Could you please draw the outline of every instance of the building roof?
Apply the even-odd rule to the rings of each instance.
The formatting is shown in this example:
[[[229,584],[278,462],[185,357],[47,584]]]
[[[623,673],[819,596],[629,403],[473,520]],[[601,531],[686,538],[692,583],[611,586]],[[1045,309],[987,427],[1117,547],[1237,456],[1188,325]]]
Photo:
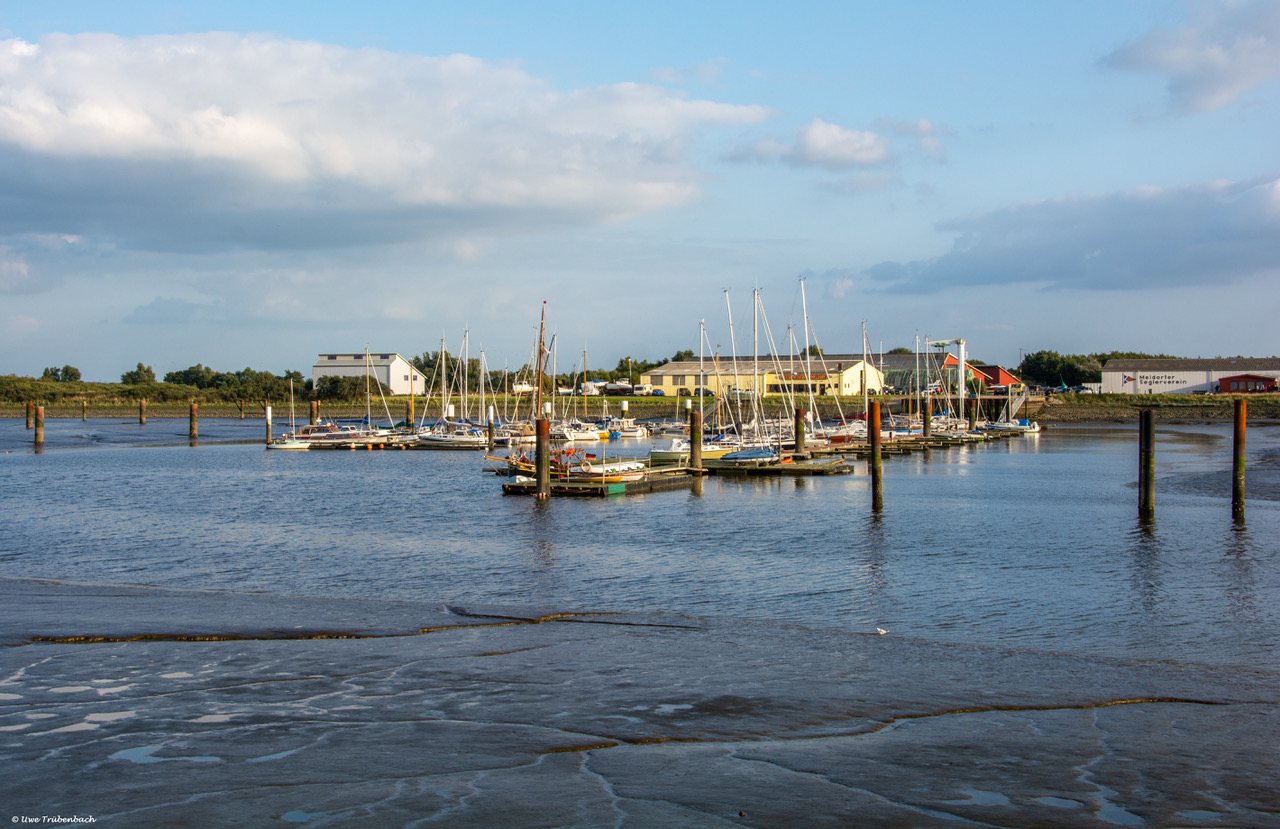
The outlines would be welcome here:
[[[356,353],[327,352],[319,354],[314,365],[346,364],[353,362],[363,365],[366,357],[364,352]],[[398,353],[370,352],[368,356],[370,362],[375,365],[384,365],[393,362],[397,359],[407,362],[411,362]]]
[[[1280,371],[1280,358],[1253,358],[1233,357],[1235,358],[1184,359],[1111,359],[1103,367],[1103,372],[1136,372],[1141,371],[1154,372],[1189,371]]]

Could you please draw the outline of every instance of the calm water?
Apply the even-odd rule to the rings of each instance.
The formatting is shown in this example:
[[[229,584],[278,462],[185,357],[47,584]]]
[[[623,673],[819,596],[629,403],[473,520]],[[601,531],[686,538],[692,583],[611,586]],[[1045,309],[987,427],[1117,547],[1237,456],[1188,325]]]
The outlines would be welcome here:
[[[153,420],[145,427],[119,420],[49,422],[46,452],[33,455],[22,419],[0,423],[0,575],[343,597],[548,606],[566,610],[658,610],[856,631],[885,627],[894,634],[948,642],[1280,669],[1280,501],[1262,486],[1280,465],[1280,428],[1249,429],[1251,499],[1245,525],[1230,521],[1230,426],[1159,426],[1156,525],[1141,530],[1136,519],[1137,426],[1054,427],[1035,437],[885,461],[884,513],[872,517],[866,473],[827,479],[708,479],[700,495],[678,492],[605,500],[552,500],[505,497],[478,454],[467,452],[267,452],[261,447],[262,421],[201,421],[201,445],[186,446],[186,420]],[[639,455],[650,442],[621,447]]]

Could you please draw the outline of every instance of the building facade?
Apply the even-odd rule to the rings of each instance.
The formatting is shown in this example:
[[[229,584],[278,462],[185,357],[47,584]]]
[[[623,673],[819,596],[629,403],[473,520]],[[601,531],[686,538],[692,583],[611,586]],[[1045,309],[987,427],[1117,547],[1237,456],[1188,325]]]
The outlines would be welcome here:
[[[1213,358],[1209,359],[1114,359],[1107,362],[1102,369],[1102,392],[1108,393],[1153,394],[1193,394],[1230,393],[1231,389],[1222,387],[1222,381],[1233,376],[1247,374],[1280,379],[1280,358]]]
[[[640,383],[651,386],[654,393],[661,391],[665,396],[696,395],[698,389],[705,389],[718,397],[741,395],[776,395],[785,393],[848,396],[861,394],[864,387],[874,394],[880,392],[884,385],[882,373],[872,364],[855,355],[824,355],[820,358],[776,358],[771,356],[705,359],[700,366],[697,360],[668,363],[641,374]]]
[[[364,377],[367,373],[389,388],[395,395],[425,395],[426,378],[406,359],[397,353],[368,353],[354,353],[325,353],[319,354],[312,373],[313,384],[318,383],[321,378],[328,376],[353,377]]]

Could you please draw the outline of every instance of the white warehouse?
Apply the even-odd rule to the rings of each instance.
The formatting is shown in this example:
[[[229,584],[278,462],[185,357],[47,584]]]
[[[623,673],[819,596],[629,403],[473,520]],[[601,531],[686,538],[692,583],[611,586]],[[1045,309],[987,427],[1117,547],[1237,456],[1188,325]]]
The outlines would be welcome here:
[[[1207,394],[1231,391],[1221,384],[1222,379],[1245,375],[1280,378],[1280,358],[1213,358],[1209,359],[1112,359],[1105,364],[1102,371],[1102,393],[1154,394]]]
[[[366,362],[366,353],[343,353],[325,353],[319,354],[312,373],[313,384],[318,383],[320,379],[327,376],[364,377],[367,372],[397,395],[424,395],[426,386],[426,377],[399,353],[368,353]]]

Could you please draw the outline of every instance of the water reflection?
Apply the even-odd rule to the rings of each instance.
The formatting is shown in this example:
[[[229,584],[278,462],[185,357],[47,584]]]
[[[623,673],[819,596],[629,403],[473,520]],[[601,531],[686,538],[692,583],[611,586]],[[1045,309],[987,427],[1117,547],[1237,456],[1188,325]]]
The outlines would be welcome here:
[[[1154,519],[1139,518],[1137,525],[1129,534],[1132,568],[1130,582],[1139,607],[1143,614],[1150,619],[1156,618],[1165,597],[1162,587],[1161,556],[1162,546]]]

